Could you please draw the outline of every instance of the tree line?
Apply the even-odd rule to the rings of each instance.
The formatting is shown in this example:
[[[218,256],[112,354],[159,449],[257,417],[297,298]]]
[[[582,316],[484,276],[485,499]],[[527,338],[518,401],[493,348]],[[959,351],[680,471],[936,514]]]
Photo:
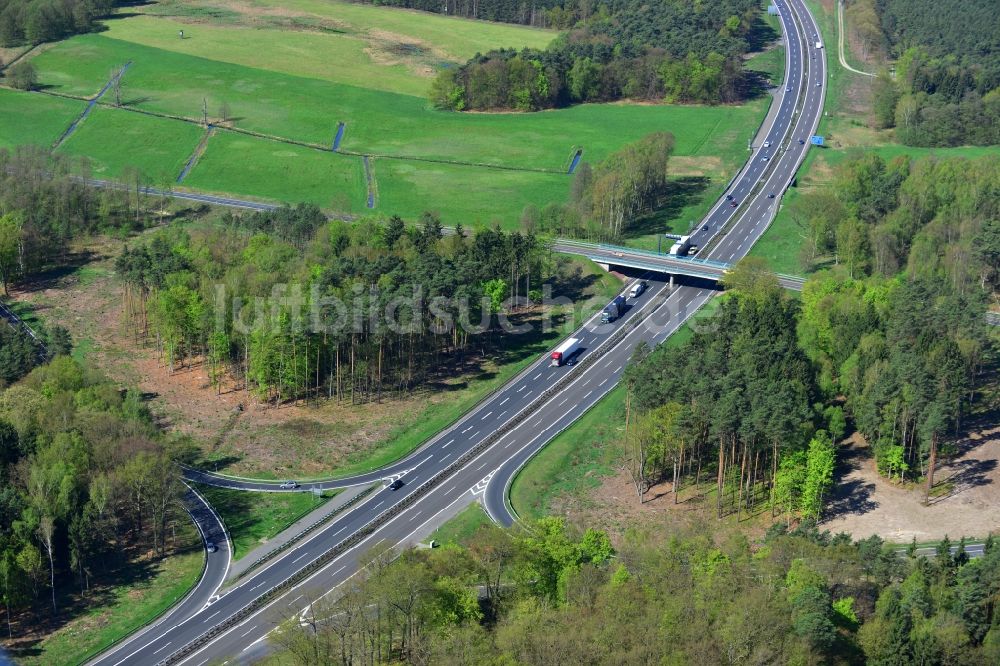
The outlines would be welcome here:
[[[93,589],[113,580],[123,565],[148,555],[163,556],[173,547],[173,524],[188,518],[178,504],[182,486],[179,474],[137,391],[124,390],[68,356],[59,356],[0,393],[0,596],[5,610],[8,637],[26,634],[47,618],[59,618],[62,597],[79,594],[86,600]]]
[[[1000,143],[1000,46],[997,36],[995,3],[985,0],[939,2],[928,0],[880,0],[875,4],[888,52],[897,59],[895,78],[883,71],[876,82],[873,101],[874,119],[879,128],[895,127],[896,136],[903,144],[919,146],[991,145]]]
[[[1000,549],[990,537],[983,558],[970,560],[962,540],[953,555],[947,538],[934,559],[901,556],[877,537],[854,542],[848,534],[831,535],[806,524],[789,533],[780,525],[754,546],[741,537],[717,542],[703,534],[664,534],[647,528],[629,531],[616,550],[602,531],[572,529],[557,517],[507,531],[491,526],[479,528],[466,545],[404,551],[399,557],[379,546],[364,557],[365,567],[336,600],[314,601],[305,617],[292,617],[276,635],[281,657],[299,666],[404,664],[522,664],[719,663],[980,664],[1000,659],[1000,620],[993,600],[1000,591]]]
[[[838,262],[806,281],[801,301],[787,300],[760,262],[746,259],[725,280],[730,293],[712,318],[686,344],[639,353],[626,374],[631,408],[626,413],[626,456],[640,499],[651,484],[670,481],[676,494],[684,484],[699,485],[710,472],[716,475],[718,513],[750,512],[762,501],[786,517],[820,517],[823,496],[832,482],[835,445],[852,425],[871,446],[880,473],[895,481],[924,480],[927,495],[933,488],[935,467],[968,416],[994,351],[983,315],[1000,271],[995,191],[1000,162],[992,158],[978,161],[896,160],[888,164],[874,154],[847,163],[835,177],[832,190],[803,195],[793,205],[813,235],[806,238],[806,256],[835,250]]]
[[[37,146],[19,146],[13,152],[0,147],[0,279],[6,292],[10,284],[57,265],[64,265],[69,257],[71,242],[97,232],[124,233],[142,228],[148,221],[146,217],[147,197],[140,191],[146,180],[138,170],[128,167],[113,187],[96,188],[85,183],[92,175],[88,159],[73,159]]]
[[[947,281],[962,295],[994,291],[1000,284],[1000,247],[996,238],[1000,235],[1000,201],[992,194],[1000,185],[1000,160],[992,156],[973,159],[927,157],[916,159],[903,156],[887,161],[875,153],[852,157],[837,169],[830,187],[803,194],[789,205],[790,214],[804,240],[799,260],[806,271],[831,264],[844,267],[849,277],[860,278],[871,275],[890,277],[901,271],[910,277],[927,276]]]
[[[220,228],[204,232],[162,231],[147,242],[127,247],[115,263],[123,288],[122,304],[137,340],[154,342],[168,366],[204,361],[218,391],[231,378],[258,400],[278,402],[313,397],[364,402],[407,391],[473,357],[496,354],[515,344],[498,326],[498,316],[508,312],[517,317],[530,311],[525,302],[540,303],[542,282],[552,275],[552,257],[533,234],[484,229],[468,236],[461,227],[446,237],[436,216],[425,214],[419,226],[407,228],[398,216],[381,223],[329,221],[314,206],[303,205],[278,211],[224,215]]]
[[[510,110],[531,111],[585,102],[602,102],[626,98],[716,104],[743,99],[751,89],[742,68],[742,57],[749,49],[751,29],[759,18],[760,5],[752,0],[726,0],[710,3],[668,2],[650,4],[634,0],[596,3],[596,9],[570,23],[573,29],[560,35],[545,49],[501,49],[479,54],[457,69],[443,69],[433,84],[430,96],[436,107],[449,110]]]
[[[74,34],[89,32],[94,29],[96,20],[107,16],[114,10],[115,0],[0,0],[0,46],[17,46],[25,43],[37,44],[59,40]]]
[[[806,353],[801,349],[796,334],[799,305],[783,293],[774,279],[753,261],[744,261],[728,279],[730,291],[713,317],[682,346],[638,349],[624,376],[628,393],[625,417],[625,459],[641,502],[651,485],[670,480],[675,501],[684,483],[698,487],[714,473],[716,481],[716,515],[751,515],[777,501],[784,509],[791,502],[807,516],[818,517],[823,497],[832,480],[832,441],[844,435],[843,415],[836,406],[826,411],[816,407],[820,391]],[[791,488],[789,499],[775,497],[776,475],[791,459],[802,467],[801,482]],[[813,491],[802,490],[809,483]]]
[[[53,325],[49,331],[44,326],[38,325],[32,327],[42,342],[38,342],[22,330],[9,326],[5,320],[0,319],[0,388],[10,385],[28,374],[31,370],[56,356],[70,353],[72,344],[69,332],[63,326]]]
[[[520,223],[524,229],[559,237],[572,237],[615,242],[629,233],[642,216],[663,206],[668,190],[668,167],[675,140],[670,132],[657,132],[649,135],[618,150],[596,165],[582,160],[574,173],[568,203],[551,202],[540,209],[531,203],[522,212]]]

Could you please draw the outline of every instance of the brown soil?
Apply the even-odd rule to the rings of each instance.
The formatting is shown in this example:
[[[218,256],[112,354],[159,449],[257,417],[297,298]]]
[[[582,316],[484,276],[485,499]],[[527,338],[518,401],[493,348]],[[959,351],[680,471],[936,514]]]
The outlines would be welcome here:
[[[840,450],[837,488],[828,506],[829,517],[820,526],[833,532],[848,532],[858,539],[876,534],[888,540],[900,542],[937,540],[942,537],[981,536],[1000,529],[1000,448],[1000,425],[981,425],[957,443],[957,456],[939,466],[935,476],[935,489],[929,505],[924,505],[924,485],[893,483],[878,475],[869,447],[859,437],[848,441]]]
[[[429,405],[452,399],[448,391],[418,391],[404,398],[360,405],[322,401],[316,405],[306,403],[276,407],[258,403],[231,380],[224,383],[221,395],[210,385],[206,366],[200,363],[175,368],[172,373],[151,344],[137,341],[122,322],[121,289],[113,273],[114,258],[121,250],[121,242],[104,239],[76,249],[77,268],[65,274],[45,276],[33,282],[30,291],[11,289],[11,299],[29,303],[43,322],[63,324],[71,333],[78,355],[123,386],[135,386],[148,397],[148,405],[161,427],[169,434],[190,435],[206,456],[227,460],[226,471],[233,474],[307,477],[329,473],[349,457],[387,440],[394,430],[415,422]],[[242,404],[245,409],[238,414],[237,407]],[[448,383],[469,378],[460,376]]]
[[[819,527],[832,533],[849,532],[856,540],[876,534],[889,541],[904,543],[915,537],[919,543],[943,538],[980,537],[1000,529],[1000,426],[991,423],[971,431],[967,437],[958,442],[956,456],[938,465],[934,492],[929,505],[924,506],[924,485],[892,483],[878,475],[868,446],[857,436],[845,442],[840,451],[835,490],[827,505],[827,517]],[[755,516],[737,523],[732,515],[721,521],[716,518],[714,496],[690,487],[681,488],[678,504],[674,505],[670,482],[655,486],[647,493],[647,502],[640,504],[627,470],[620,470],[583,495],[563,495],[552,502],[552,514],[565,516],[571,524],[607,530],[617,543],[629,527],[679,532],[710,531],[716,535],[741,532],[755,539],[761,538],[772,521],[768,510],[762,505]],[[710,479],[701,490],[711,492]]]
[[[700,489],[683,486],[678,496],[678,503],[674,504],[671,484],[667,482],[653,486],[647,493],[645,503],[640,503],[628,471],[623,469],[605,478],[598,487],[588,492],[586,497],[563,496],[554,500],[551,506],[553,515],[564,515],[570,523],[585,528],[593,527],[607,531],[617,545],[627,529],[637,527],[642,529],[668,533],[688,533],[709,531],[716,535],[740,532],[756,539],[762,538],[770,522],[770,513],[758,504],[756,515],[737,523],[734,515],[718,520],[713,496],[704,495],[706,490],[714,489],[714,485],[703,483]]]

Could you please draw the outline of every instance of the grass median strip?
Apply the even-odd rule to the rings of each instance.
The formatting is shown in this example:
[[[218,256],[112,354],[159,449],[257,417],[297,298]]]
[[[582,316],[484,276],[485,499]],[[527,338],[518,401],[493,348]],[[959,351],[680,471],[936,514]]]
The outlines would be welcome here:
[[[298,520],[327,501],[340,491],[327,491],[319,498],[308,492],[259,493],[234,490],[194,483],[196,488],[219,514],[226,526],[233,544],[233,559],[238,560],[283,531]]]

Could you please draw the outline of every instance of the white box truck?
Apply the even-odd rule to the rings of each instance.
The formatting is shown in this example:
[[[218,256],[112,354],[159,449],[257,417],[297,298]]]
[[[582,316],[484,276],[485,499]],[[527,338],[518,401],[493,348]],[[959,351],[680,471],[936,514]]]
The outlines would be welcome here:
[[[568,338],[555,349],[551,355],[551,366],[561,366],[580,349],[579,338]]]
[[[682,236],[677,242],[672,245],[669,251],[669,254],[675,256],[686,256],[690,248],[690,236]]]

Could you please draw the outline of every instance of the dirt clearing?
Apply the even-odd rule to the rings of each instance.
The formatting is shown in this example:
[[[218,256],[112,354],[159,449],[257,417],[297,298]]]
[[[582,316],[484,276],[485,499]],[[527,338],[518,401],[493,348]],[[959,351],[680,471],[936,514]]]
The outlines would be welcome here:
[[[877,535],[894,542],[931,541],[947,536],[954,539],[964,536],[981,537],[1000,528],[1000,426],[989,425],[973,431],[957,443],[958,454],[951,460],[940,466],[935,475],[935,489],[928,506],[923,506],[924,486],[909,484],[900,486],[878,475],[869,447],[855,438],[842,446],[839,452],[838,480],[834,494],[827,506],[828,517],[820,527],[835,532],[849,532],[857,539]]]

